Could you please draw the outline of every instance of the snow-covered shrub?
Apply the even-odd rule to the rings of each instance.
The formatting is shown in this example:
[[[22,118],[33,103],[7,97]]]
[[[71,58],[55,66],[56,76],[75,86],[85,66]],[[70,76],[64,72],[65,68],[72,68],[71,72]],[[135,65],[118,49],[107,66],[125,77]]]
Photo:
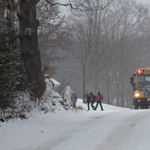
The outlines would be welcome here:
[[[68,86],[65,91],[64,93],[64,97],[65,99],[62,98],[59,93],[58,93],[53,89],[53,85],[51,81],[51,80],[46,78],[45,80],[46,84],[46,90],[41,99],[36,99],[35,101],[31,101],[31,94],[27,91],[20,91],[15,93],[16,96],[14,100],[13,99],[14,104],[12,107],[8,107],[5,109],[0,108],[0,121],[6,121],[10,119],[19,118],[24,119],[28,118],[31,114],[34,114],[31,112],[37,112],[42,111],[45,113],[49,112],[53,112],[53,113],[60,110],[68,110],[71,108],[70,101],[70,95],[72,92],[71,88]],[[80,107],[76,109],[83,109]]]
[[[51,112],[55,112],[55,110],[57,110],[61,107],[62,107],[61,103],[62,101],[62,97],[53,89],[53,85],[51,81],[51,80],[46,78],[45,80],[46,84],[46,90],[41,99],[39,102],[40,102],[38,106],[40,110],[44,111],[46,113],[50,111]]]
[[[29,112],[31,112],[35,107],[35,102],[31,101],[30,98],[31,100],[29,92],[17,92],[16,94],[16,98],[12,101],[14,101],[14,105],[12,107],[8,107],[5,109],[0,108],[0,121],[4,121],[2,122],[6,121],[10,119],[19,118],[24,119],[28,118],[29,114]]]
[[[70,97],[71,97],[71,95],[73,92],[70,86],[68,85],[62,92],[61,94],[63,98],[62,104],[63,106],[66,110],[70,109],[71,105],[72,105]]]

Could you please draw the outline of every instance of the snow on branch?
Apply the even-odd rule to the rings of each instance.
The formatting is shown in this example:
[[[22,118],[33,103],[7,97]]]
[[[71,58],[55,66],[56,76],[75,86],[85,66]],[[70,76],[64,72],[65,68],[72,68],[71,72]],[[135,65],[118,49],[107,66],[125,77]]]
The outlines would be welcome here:
[[[71,9],[78,9],[82,11],[84,10],[80,9],[80,5],[81,6],[88,1],[90,0],[86,0],[79,5],[77,6],[79,7],[73,7],[73,6],[70,1],[70,0],[69,1],[69,3],[65,4],[63,4],[58,2],[54,3],[48,1],[50,0],[46,0],[46,2],[50,4],[52,8],[54,5],[68,6],[70,6]]]

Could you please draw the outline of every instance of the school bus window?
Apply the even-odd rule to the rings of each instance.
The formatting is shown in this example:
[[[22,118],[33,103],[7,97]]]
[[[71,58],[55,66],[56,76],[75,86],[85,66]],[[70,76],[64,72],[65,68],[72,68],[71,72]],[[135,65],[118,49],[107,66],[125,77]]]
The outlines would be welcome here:
[[[150,85],[150,76],[146,76],[145,79],[145,83],[148,85]]]
[[[138,76],[137,80],[137,84],[138,88],[139,86],[143,86],[144,84],[144,76]]]

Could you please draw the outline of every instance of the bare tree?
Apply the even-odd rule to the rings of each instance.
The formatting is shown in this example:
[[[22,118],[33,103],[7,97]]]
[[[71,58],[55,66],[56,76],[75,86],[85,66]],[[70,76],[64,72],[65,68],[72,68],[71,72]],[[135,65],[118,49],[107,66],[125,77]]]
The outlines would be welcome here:
[[[66,51],[71,49],[72,40],[71,42],[72,33],[73,29],[71,24],[67,22],[64,17],[62,17],[60,12],[59,10],[59,6],[52,7],[45,2],[45,0],[42,0],[38,3],[37,8],[37,16],[40,23],[38,30],[38,34],[39,38],[38,37],[39,46],[41,54],[42,63],[43,63],[45,67],[45,63],[46,64],[46,68],[51,68],[45,72],[51,75],[52,75],[55,73],[56,69],[55,67],[51,65],[51,62],[60,62],[65,59],[64,58],[62,55],[62,58],[59,54],[59,52],[63,52],[64,50]],[[41,11],[42,8],[45,11]]]
[[[79,56],[77,56],[82,67],[82,73],[81,77],[83,77],[82,81],[83,83],[83,98],[84,100],[85,86],[90,80],[94,77],[93,76],[95,77],[95,92],[97,89],[98,85],[98,81],[99,73],[101,69],[103,66],[102,62],[103,50],[105,49],[102,49],[101,40],[103,32],[102,27],[102,23],[106,14],[108,8],[111,4],[114,1],[106,0],[108,1],[95,0],[97,1],[91,0],[85,3],[80,8],[84,11],[77,13],[80,18],[80,25],[76,27],[78,28],[79,34],[77,31],[77,35],[80,34],[80,36],[77,36],[77,39],[80,40],[79,44],[75,44],[78,45],[78,52],[77,52]],[[81,24],[81,19],[82,21],[84,25]],[[91,76],[86,76],[86,75],[90,75]],[[80,45],[80,49],[79,47]]]
[[[90,49],[90,58],[91,56],[95,59],[88,59],[87,64],[89,60],[93,64],[92,67],[95,75],[91,78],[95,80],[95,90],[99,86],[105,87],[107,95],[107,102],[111,105],[111,99],[117,99],[117,105],[126,106],[132,106],[128,100],[130,98],[128,93],[130,92],[129,83],[129,79],[131,72],[135,66],[139,65],[139,59],[135,59],[136,54],[139,54],[139,49],[137,46],[139,39],[141,39],[145,33],[149,31],[149,9],[147,6],[141,5],[133,1],[119,0],[109,1],[99,1],[101,0],[93,1],[91,0],[86,3],[82,8],[84,11],[80,14],[86,23],[84,28],[88,29],[89,33],[87,37],[89,37]],[[81,41],[86,38],[77,38]]]
[[[83,93],[83,104],[85,101],[85,88],[86,84],[90,81],[92,74],[93,69],[92,68],[92,63],[90,61],[92,57],[91,52],[92,54],[92,48],[91,31],[91,27],[90,29],[88,25],[84,25],[86,24],[83,19],[81,24],[81,22],[79,22],[76,24],[76,28],[74,36],[74,44],[73,55],[76,59],[76,63],[80,64],[79,65],[78,73],[77,74],[81,81],[82,81]]]
[[[148,17],[147,8],[143,7],[132,1],[116,1],[113,6],[113,11],[114,11],[107,19],[110,21],[112,17],[112,24],[108,24],[107,28],[111,27],[109,31],[110,36],[112,32],[113,38],[115,41],[115,46],[112,65],[114,67],[112,68],[113,80],[115,81],[116,89],[117,101],[117,105],[119,105],[119,99],[121,100],[120,102],[121,106],[128,105],[127,99],[126,101],[125,99],[126,95],[129,84],[130,83],[126,81],[129,80],[130,69],[132,68],[133,61],[135,61],[134,57],[137,50],[136,44],[141,36],[149,27],[148,28],[148,23],[146,18]],[[142,26],[144,22],[144,27],[142,27]],[[116,7],[117,5],[117,9],[115,9]]]

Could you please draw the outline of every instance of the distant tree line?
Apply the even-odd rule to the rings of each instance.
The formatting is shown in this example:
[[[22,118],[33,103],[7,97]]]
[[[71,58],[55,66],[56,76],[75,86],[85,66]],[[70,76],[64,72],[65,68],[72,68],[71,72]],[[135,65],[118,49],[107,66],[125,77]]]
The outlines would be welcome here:
[[[74,46],[73,55],[76,56],[76,61],[79,65],[78,64],[78,69],[80,69],[79,79],[81,78],[83,85],[83,102],[84,100],[84,94],[87,87],[94,87],[95,91],[98,89],[102,89],[103,92],[105,92],[105,101],[109,104],[115,103],[115,105],[125,107],[132,107],[132,99],[131,95],[132,91],[130,83],[130,78],[137,68],[142,67],[147,63],[148,63],[149,53],[139,45],[143,43],[141,41],[149,35],[150,27],[150,7],[145,5],[140,4],[135,1],[125,0],[89,0],[81,7],[82,11],[76,12],[75,11],[76,15],[73,20],[76,29],[74,32]]]

